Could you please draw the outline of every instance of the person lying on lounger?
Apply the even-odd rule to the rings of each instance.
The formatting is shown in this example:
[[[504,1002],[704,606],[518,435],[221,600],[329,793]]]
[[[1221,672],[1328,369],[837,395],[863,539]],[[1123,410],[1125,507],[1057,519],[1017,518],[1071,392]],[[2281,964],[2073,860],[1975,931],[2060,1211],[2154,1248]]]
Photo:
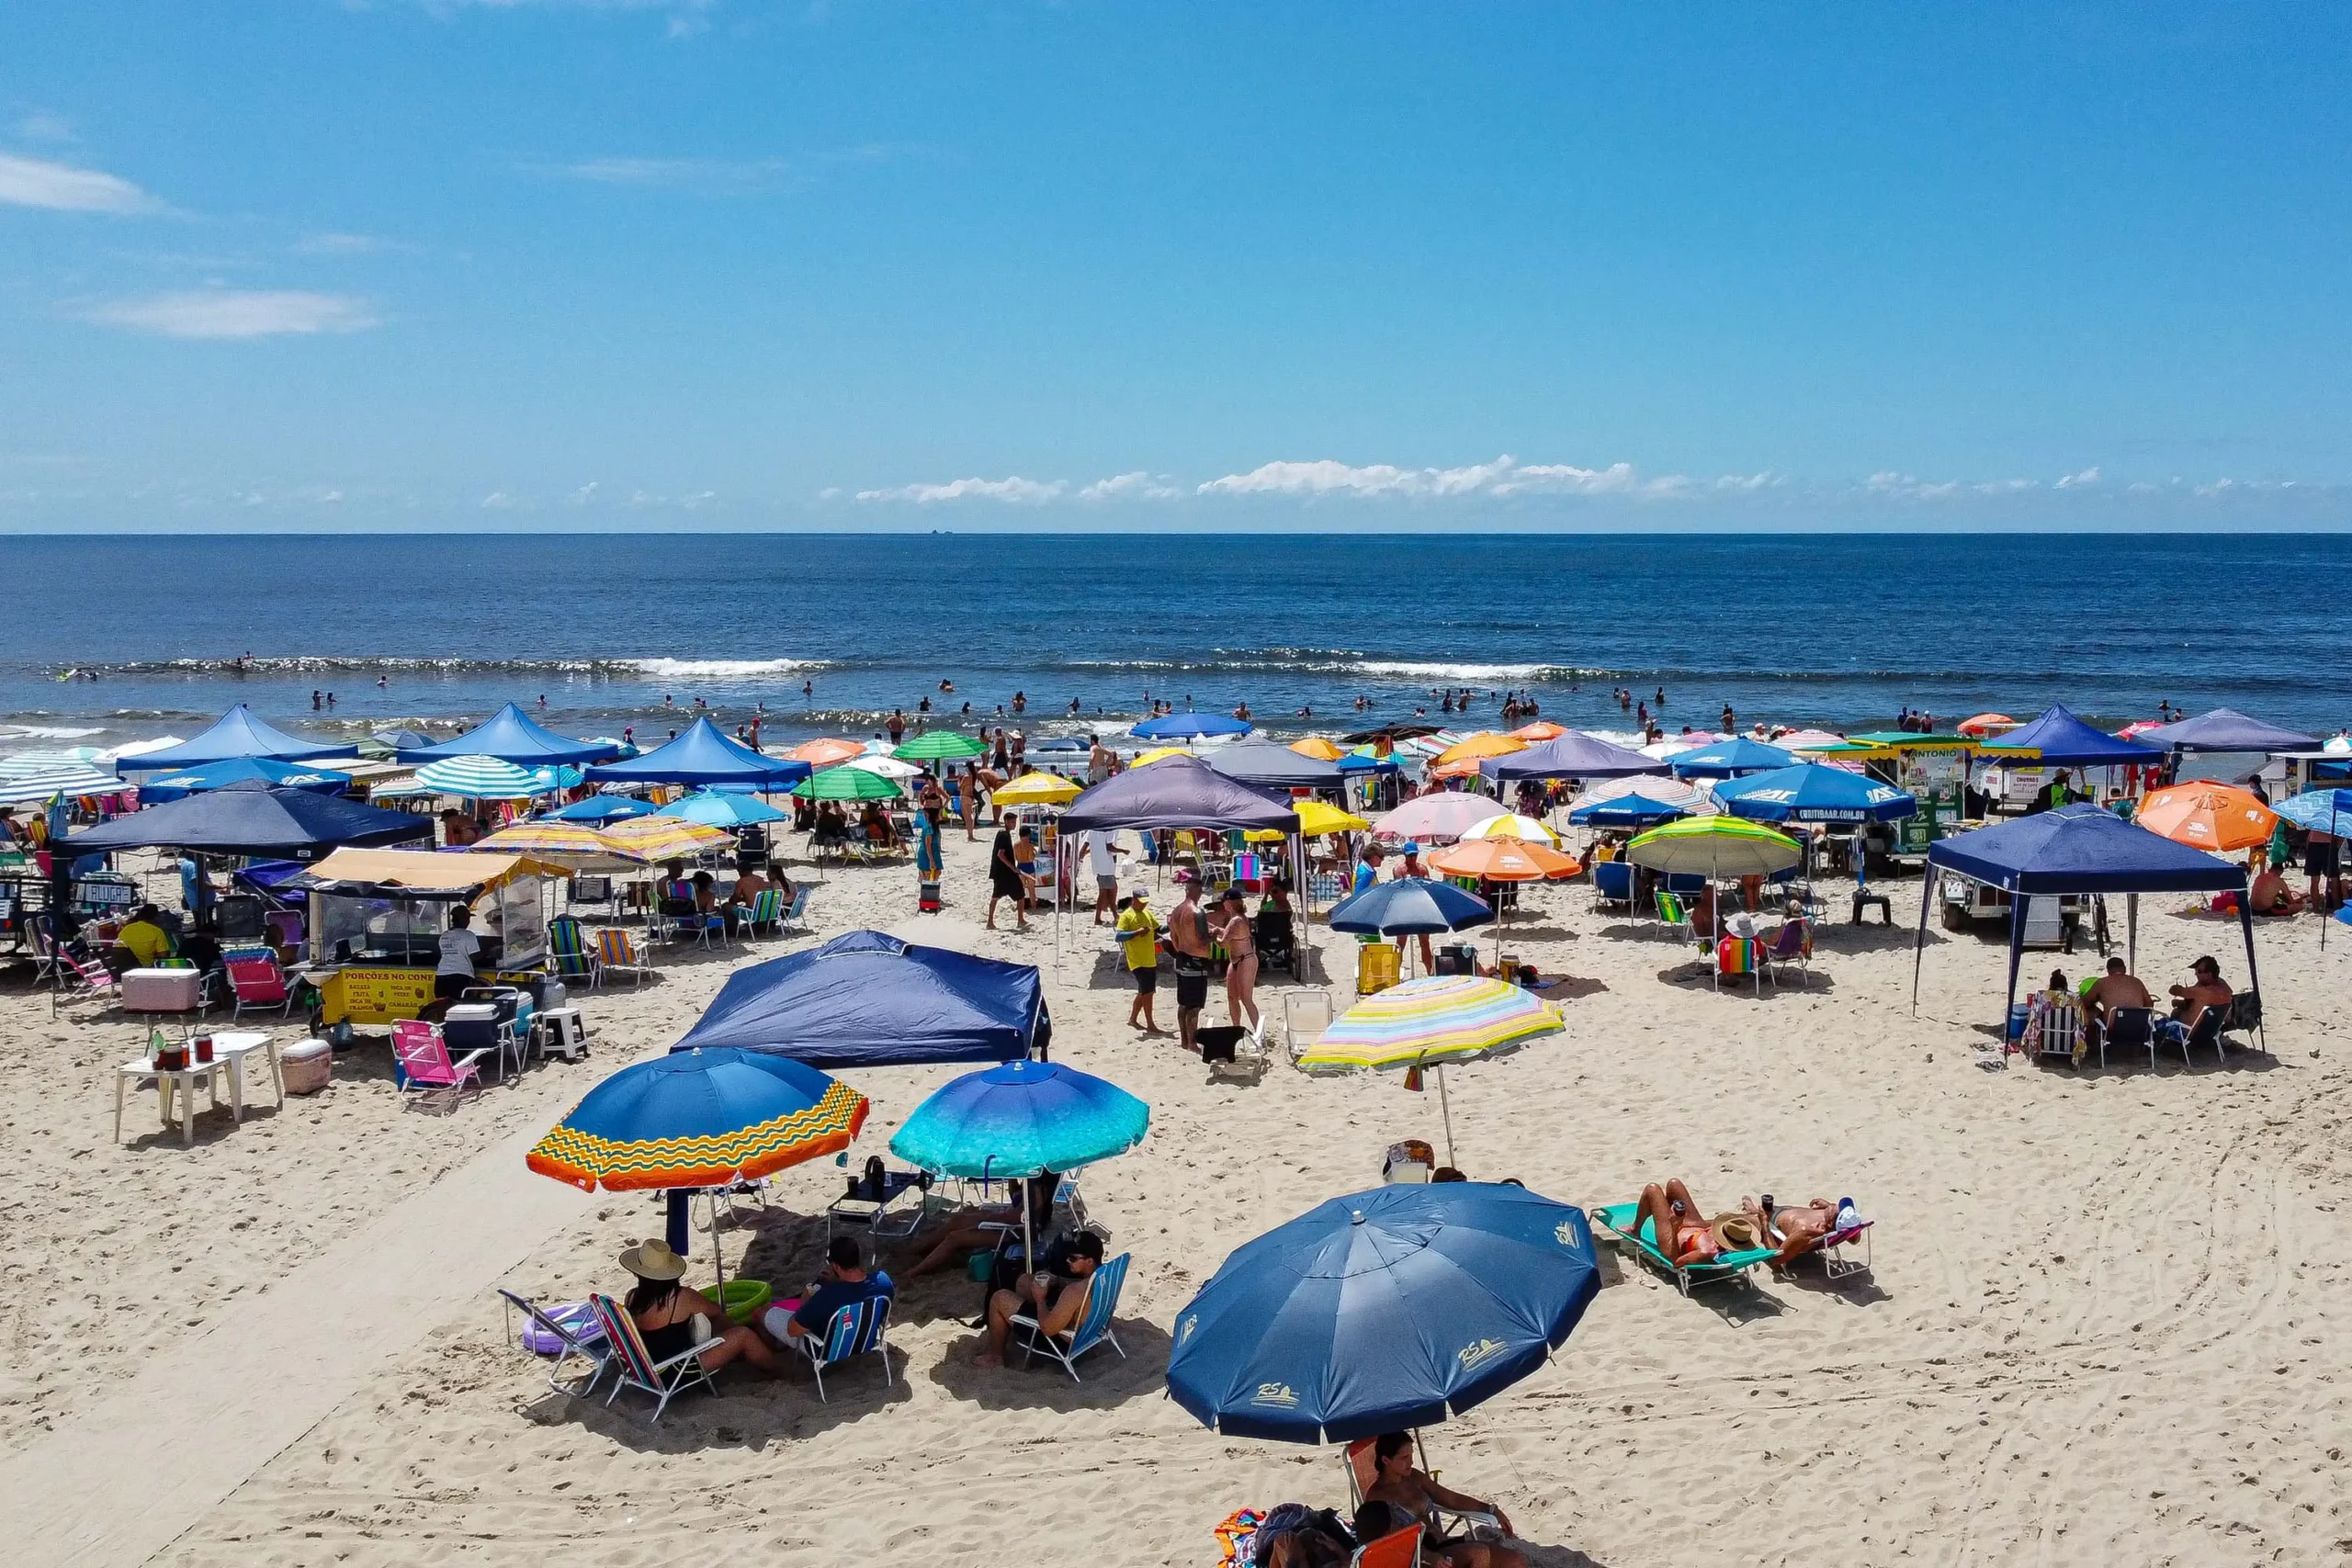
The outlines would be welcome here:
[[[1768,1263],[1776,1272],[1820,1245],[1823,1239],[1838,1229],[1838,1204],[1820,1197],[1803,1206],[1776,1206],[1770,1193],[1756,1201],[1743,1200],[1743,1207],[1765,1239],[1761,1244],[1777,1247],[1777,1255]]]
[[[995,1247],[1001,1233],[989,1227],[996,1225],[1021,1227],[1023,1217],[1019,1201],[1006,1204],[971,1210],[951,1218],[948,1229],[937,1238],[929,1251],[905,1273],[908,1279],[933,1272],[976,1249]],[[1030,1206],[1029,1232],[1042,1252],[1052,1228],[1053,1200],[1059,1182],[1058,1173],[1048,1172],[1023,1182],[1018,1191],[1025,1195]]]
[[[1447,1540],[1437,1529],[1438,1508],[1491,1514],[1503,1535],[1514,1533],[1508,1517],[1498,1506],[1445,1488],[1413,1466],[1413,1439],[1408,1432],[1391,1432],[1375,1439],[1375,1483],[1366,1491],[1366,1500],[1384,1502],[1423,1523],[1422,1562],[1446,1564],[1448,1568],[1526,1568],[1527,1559],[1513,1549],[1498,1544],[1464,1540]]]
[[[1735,1213],[1709,1221],[1680,1179],[1671,1179],[1662,1187],[1654,1183],[1645,1187],[1638,1207],[1638,1220],[1649,1222],[1653,1245],[1672,1263],[1680,1266],[1713,1262],[1728,1246],[1744,1247],[1758,1245],[1758,1233],[1751,1217]]]

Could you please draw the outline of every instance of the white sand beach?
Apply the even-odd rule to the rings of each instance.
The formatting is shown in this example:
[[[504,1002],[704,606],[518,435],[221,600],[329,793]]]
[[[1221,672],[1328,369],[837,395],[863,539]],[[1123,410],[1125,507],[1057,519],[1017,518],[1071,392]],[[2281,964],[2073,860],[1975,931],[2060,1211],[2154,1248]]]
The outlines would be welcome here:
[[[1348,1504],[1338,1452],[1216,1437],[1160,1393],[1174,1316],[1231,1248],[1327,1197],[1374,1185],[1389,1141],[1439,1135],[1439,1104],[1393,1077],[1214,1079],[1194,1058],[1125,1028],[1129,990],[1091,928],[1057,964],[1048,933],[985,932],[985,845],[950,837],[946,912],[919,917],[905,865],[822,872],[807,936],[670,963],[657,982],[590,994],[591,1059],[537,1067],[443,1119],[402,1111],[380,1044],[344,1057],[325,1094],[200,1116],[192,1151],[160,1132],[148,1089],[113,1141],[114,1070],[143,1036],[134,1021],[13,986],[0,998],[0,1150],[13,1201],[0,1336],[0,1506],[24,1562],[216,1564],[1159,1563],[1214,1563],[1213,1527],[1238,1506]],[[1533,894],[1508,945],[1575,986],[1567,1034],[1449,1076],[1460,1165],[1581,1205],[1632,1200],[1645,1181],[1681,1176],[1711,1208],[1749,1194],[1852,1196],[1875,1221],[1873,1271],[1830,1286],[1815,1268],[1688,1298],[1608,1251],[1599,1299],[1549,1368],[1425,1437],[1447,1484],[1503,1501],[1539,1563],[2317,1563],[2352,1556],[2344,1459],[2352,1443],[2352,1081],[2335,1020],[2352,953],[2305,919],[2260,931],[2269,1055],[2072,1074],[1989,1054],[2005,961],[1998,941],[1930,931],[1918,1017],[1909,1006],[1917,881],[1895,885],[1895,926],[1850,926],[1836,884],[1807,987],[1715,993],[1694,961],[1565,886]],[[643,1397],[566,1401],[511,1337],[494,1287],[567,1301],[625,1284],[614,1255],[661,1226],[652,1200],[579,1193],[524,1170],[521,1152],[605,1074],[670,1044],[737,964],[863,926],[1043,966],[1057,1025],[1053,1055],[1127,1087],[1154,1108],[1145,1145],[1085,1174],[1088,1208],[1134,1261],[1116,1325],[1126,1359],[1097,1352],[1076,1384],[1057,1369],[975,1369],[977,1287],[957,1274],[907,1284],[890,1337],[905,1357],[888,1386],[874,1362],[773,1382],[738,1366],[650,1425]],[[748,1275],[784,1282],[813,1273],[840,1170],[829,1160],[790,1170],[725,1244]],[[2140,972],[2159,992],[2206,951],[2243,984],[2235,923],[2174,913],[2180,898],[2143,910]],[[850,1074],[873,1104],[862,1160],[952,1069]],[[1339,1006],[1352,984],[1351,943],[1317,929]],[[2029,954],[2028,976],[2091,961]]]

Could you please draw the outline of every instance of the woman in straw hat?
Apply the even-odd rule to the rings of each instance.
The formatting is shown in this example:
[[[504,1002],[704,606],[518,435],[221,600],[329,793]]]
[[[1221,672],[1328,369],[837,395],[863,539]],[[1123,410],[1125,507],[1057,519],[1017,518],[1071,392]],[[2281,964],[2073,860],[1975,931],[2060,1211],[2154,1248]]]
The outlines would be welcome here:
[[[718,1340],[699,1357],[706,1369],[713,1371],[739,1357],[771,1375],[783,1376],[784,1367],[769,1346],[753,1328],[732,1324],[717,1303],[681,1283],[686,1262],[662,1240],[650,1239],[622,1250],[617,1261],[638,1280],[624,1303],[639,1331],[651,1359],[657,1364],[717,1337]]]

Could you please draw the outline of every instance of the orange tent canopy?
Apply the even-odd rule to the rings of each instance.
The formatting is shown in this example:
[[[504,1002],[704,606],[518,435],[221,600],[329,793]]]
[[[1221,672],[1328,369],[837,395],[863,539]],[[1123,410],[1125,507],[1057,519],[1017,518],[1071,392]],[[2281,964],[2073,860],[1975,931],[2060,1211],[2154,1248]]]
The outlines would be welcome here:
[[[1466,840],[1430,856],[1430,867],[1449,875],[1472,876],[1496,881],[1529,881],[1573,877],[1582,871],[1581,863],[1566,853],[1515,839],[1497,838]]]
[[[786,753],[787,759],[808,762],[820,767],[842,763],[865,753],[863,742],[841,738],[820,738],[805,742]]]
[[[2007,715],[1995,712],[1980,713],[1956,725],[1957,733],[1980,739],[2018,728],[2019,722]]]
[[[1511,736],[1531,745],[1556,739],[1566,732],[1566,727],[1545,720],[1538,719],[1510,732]]]
[[[2132,818],[2139,825],[2177,842],[2209,851],[2230,852],[2267,844],[2275,830],[2278,817],[2256,795],[2241,787],[2204,780],[2176,785],[2148,794]]]

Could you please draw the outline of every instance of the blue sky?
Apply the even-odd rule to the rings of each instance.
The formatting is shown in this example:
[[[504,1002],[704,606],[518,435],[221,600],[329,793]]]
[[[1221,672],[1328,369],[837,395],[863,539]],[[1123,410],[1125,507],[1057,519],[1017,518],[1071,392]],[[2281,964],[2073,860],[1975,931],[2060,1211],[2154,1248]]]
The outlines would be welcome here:
[[[2335,527],[2352,514],[2349,11],[2326,6],[1181,4],[252,2],[9,7],[0,34],[0,529],[1661,527]]]

